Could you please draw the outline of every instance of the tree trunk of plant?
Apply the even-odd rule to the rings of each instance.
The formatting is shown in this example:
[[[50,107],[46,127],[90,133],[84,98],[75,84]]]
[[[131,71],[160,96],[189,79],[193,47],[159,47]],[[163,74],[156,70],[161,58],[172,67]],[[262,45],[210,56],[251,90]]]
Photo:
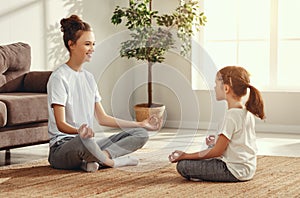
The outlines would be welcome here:
[[[152,11],[152,0],[150,0],[149,3],[149,10]],[[152,24],[152,15],[150,19],[151,21]]]
[[[149,61],[148,62],[148,107],[149,109],[152,105],[152,67],[153,63]],[[150,0],[149,3],[149,10],[152,11],[152,0]],[[152,24],[152,16],[150,19],[150,20]]]
[[[148,62],[148,107],[151,107],[152,103],[152,68],[153,64],[152,62]]]

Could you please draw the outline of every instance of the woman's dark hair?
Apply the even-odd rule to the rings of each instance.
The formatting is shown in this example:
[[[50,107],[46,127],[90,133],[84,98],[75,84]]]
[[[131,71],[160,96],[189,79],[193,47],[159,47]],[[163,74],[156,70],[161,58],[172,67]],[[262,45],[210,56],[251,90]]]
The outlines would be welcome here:
[[[72,42],[73,43],[77,43],[76,42],[80,37],[82,35],[83,31],[91,31],[91,28],[89,24],[85,22],[84,22],[76,15],[72,15],[68,18],[63,18],[60,22],[61,26],[61,30],[63,33],[63,38],[65,46],[68,50],[69,52],[70,50],[70,46],[69,48],[68,41],[71,40]]]
[[[227,66],[218,71],[220,75],[221,75],[223,83],[229,85],[233,91],[236,96],[239,97],[245,96],[247,93],[247,88],[251,89],[250,90],[249,96],[248,100],[245,105],[247,110],[249,111],[261,119],[265,119],[264,107],[264,103],[261,94],[254,86],[250,85],[250,76],[246,69],[242,67],[234,66]]]

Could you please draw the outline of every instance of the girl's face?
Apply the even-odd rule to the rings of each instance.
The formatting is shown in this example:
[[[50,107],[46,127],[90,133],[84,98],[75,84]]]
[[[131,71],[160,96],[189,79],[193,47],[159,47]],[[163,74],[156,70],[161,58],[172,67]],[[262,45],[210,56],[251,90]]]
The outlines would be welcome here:
[[[215,88],[216,100],[218,101],[226,99],[226,95],[225,91],[224,86],[221,75],[218,73],[217,73],[215,81],[215,85],[216,84],[214,88]]]
[[[71,44],[70,47],[71,51],[71,55],[75,58],[81,63],[88,62],[91,60],[92,54],[94,52],[95,38],[94,33],[91,31],[84,31],[80,37],[76,42],[75,44]]]

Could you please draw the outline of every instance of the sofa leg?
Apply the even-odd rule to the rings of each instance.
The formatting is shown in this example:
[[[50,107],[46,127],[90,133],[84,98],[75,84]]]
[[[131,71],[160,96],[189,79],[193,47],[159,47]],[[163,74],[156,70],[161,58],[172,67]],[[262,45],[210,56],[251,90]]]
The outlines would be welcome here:
[[[5,153],[5,165],[10,165],[11,161],[10,162],[11,157],[11,154],[9,149],[7,149]]]

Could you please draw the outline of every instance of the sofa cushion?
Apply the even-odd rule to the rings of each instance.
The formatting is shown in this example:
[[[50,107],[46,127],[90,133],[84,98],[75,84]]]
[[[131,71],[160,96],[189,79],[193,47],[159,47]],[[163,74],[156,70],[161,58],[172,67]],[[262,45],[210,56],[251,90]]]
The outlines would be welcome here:
[[[23,84],[25,76],[25,75],[26,74],[22,75],[8,82],[1,87],[0,88],[0,93],[13,92],[18,92],[23,91],[24,87],[23,89]]]
[[[27,93],[17,92],[15,93],[1,93],[0,96],[0,101],[1,101],[6,104],[7,112],[7,126],[11,126],[30,123],[37,122],[47,121],[48,119],[47,98],[47,94],[43,93]]]
[[[6,125],[7,121],[7,111],[5,103],[4,103],[0,101],[0,127],[4,127]]]
[[[8,82],[21,76],[28,72],[30,68],[31,60],[31,50],[29,45],[24,43],[18,42],[20,43],[16,43],[7,45],[0,46],[0,87],[1,87]],[[10,91],[14,91],[16,90],[12,90]]]
[[[32,71],[28,73],[27,73],[24,79],[24,91],[27,92],[43,93],[47,93],[47,83],[50,76],[52,72],[50,71]]]

